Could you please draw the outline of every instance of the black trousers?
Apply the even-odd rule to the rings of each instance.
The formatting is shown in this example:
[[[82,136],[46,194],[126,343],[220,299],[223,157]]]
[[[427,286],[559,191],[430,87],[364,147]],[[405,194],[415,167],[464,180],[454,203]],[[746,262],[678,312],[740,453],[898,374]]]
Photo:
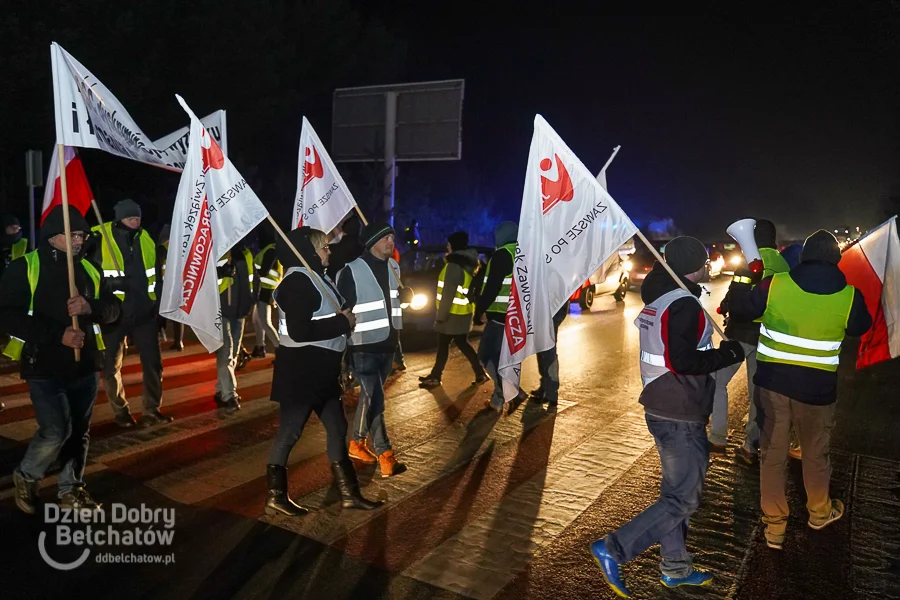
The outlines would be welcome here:
[[[460,350],[469,362],[477,378],[483,376],[485,372],[478,358],[477,351],[468,343],[468,334],[451,335],[439,333],[436,361],[430,376],[433,378],[440,380],[449,357],[449,348],[452,341]]]
[[[269,464],[286,466],[292,449],[301,436],[304,428],[311,414],[315,412],[321,421],[326,431],[327,454],[330,462],[338,462],[348,457],[346,442],[348,427],[341,396],[336,396],[319,401],[289,401],[280,403],[280,418],[279,425],[270,454]]]

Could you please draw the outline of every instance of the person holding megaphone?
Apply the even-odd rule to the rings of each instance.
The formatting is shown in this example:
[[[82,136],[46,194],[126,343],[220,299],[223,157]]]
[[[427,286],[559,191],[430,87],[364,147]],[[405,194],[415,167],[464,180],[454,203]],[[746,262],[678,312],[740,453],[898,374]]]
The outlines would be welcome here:
[[[751,320],[742,320],[729,315],[730,291],[721,302],[718,312],[725,317],[725,333],[728,339],[739,341],[744,350],[746,364],[749,411],[743,444],[736,454],[749,463],[755,460],[759,446],[759,428],[757,424],[757,410],[754,398],[755,391],[753,381],[757,368],[757,348],[761,319]],[[727,230],[741,246],[749,265],[759,268],[760,264],[752,261],[761,261],[762,276],[766,277],[791,270],[776,248],[776,229],[773,221],[745,219],[732,224]],[[709,437],[711,454],[724,454],[728,435],[728,384],[737,372],[742,363],[738,363],[716,372],[716,389]],[[735,275],[735,281],[747,283],[744,276]]]

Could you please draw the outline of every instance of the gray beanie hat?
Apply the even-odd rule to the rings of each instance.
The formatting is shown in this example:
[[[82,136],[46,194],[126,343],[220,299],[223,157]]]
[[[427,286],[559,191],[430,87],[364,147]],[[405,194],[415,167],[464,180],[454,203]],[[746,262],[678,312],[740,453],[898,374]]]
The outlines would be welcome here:
[[[121,221],[122,219],[134,217],[141,217],[142,215],[140,206],[130,198],[126,198],[117,203],[114,208],[116,221]]]
[[[696,238],[685,236],[681,236],[673,239],[665,245],[665,260],[675,273],[682,276],[696,272],[703,268],[709,258],[705,245]]]

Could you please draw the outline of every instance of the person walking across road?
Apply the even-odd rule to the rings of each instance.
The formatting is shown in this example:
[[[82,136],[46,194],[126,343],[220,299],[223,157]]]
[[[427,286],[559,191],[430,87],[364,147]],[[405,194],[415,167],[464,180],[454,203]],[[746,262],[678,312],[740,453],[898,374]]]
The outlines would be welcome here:
[[[89,231],[88,224],[75,208],[69,206],[69,214],[76,294],[70,297],[63,206],[57,206],[50,211],[41,228],[38,248],[10,265],[0,281],[0,328],[13,336],[3,352],[7,357],[20,362],[21,377],[26,380],[38,428],[13,476],[16,506],[24,512],[33,515],[38,509],[38,484],[55,460],[63,467],[58,479],[59,506],[71,509],[97,509],[100,505],[86,492],[83,478],[90,438],[89,429],[98,388],[98,378],[105,342],[99,325],[109,325],[120,317],[121,303],[113,294],[99,268],[83,257],[83,245]],[[77,317],[78,329],[72,328],[72,317]],[[78,360],[75,356],[75,349],[81,352]]]
[[[143,412],[139,425],[148,426],[171,422],[173,418],[160,412],[162,396],[162,362],[158,339],[157,321],[158,309],[157,261],[156,244],[142,226],[141,207],[129,198],[115,204],[115,222],[103,224],[106,236],[101,233],[99,224],[94,229],[99,237],[97,241],[98,258],[104,274],[115,294],[122,302],[122,317],[116,324],[104,329],[104,338],[108,350],[105,354],[102,381],[110,403],[114,409],[116,423],[123,428],[133,427],[135,423],[130,411],[121,374],[126,338],[130,337],[138,347],[143,377]]]
[[[738,341],[723,341],[717,350],[712,347],[713,328],[699,301],[701,289],[698,283],[706,274],[707,250],[700,241],[690,237],[678,237],[666,244],[666,260],[688,289],[683,291],[659,263],[655,264],[642,285],[641,294],[645,306],[634,322],[640,332],[640,368],[643,387],[639,401],[644,407],[646,424],[655,441],[662,467],[662,481],[659,500],[613,532],[594,542],[590,549],[608,584],[619,596],[630,597],[620,572],[620,565],[631,560],[656,543],[660,544],[662,584],[668,587],[708,585],[713,577],[709,573],[695,569],[685,543],[689,520],[699,507],[709,457],[706,426],[712,411],[715,388],[714,371],[743,361],[743,349]]]
[[[165,336],[165,332],[166,324],[171,322],[173,331],[173,342],[170,350],[181,352],[184,348],[184,324],[177,321],[170,321],[159,315],[158,320],[162,341],[166,341]],[[160,267],[160,273],[164,283],[166,274],[166,264],[169,245],[170,229],[170,224],[166,223],[161,229],[159,236],[159,244],[157,248],[157,255],[159,259]]]
[[[275,305],[273,295],[274,291],[280,283],[283,273],[283,268],[276,255],[276,248],[274,243],[267,243],[254,258],[254,264],[259,280],[259,297],[257,301],[253,318],[256,340],[252,354],[253,358],[264,358],[266,354],[266,341],[267,337],[277,351],[279,344],[279,335],[272,322],[272,312]],[[268,230],[262,230],[260,236],[264,232],[268,234]]]
[[[557,350],[558,342],[548,350],[538,353],[536,357],[540,376],[540,386],[531,393],[531,400],[540,403],[547,403],[549,408],[556,407],[558,403],[560,383],[558,354]],[[569,313],[569,304],[568,299],[553,318],[554,334],[554,341],[558,339],[559,328]]]
[[[279,309],[279,324],[281,344],[275,358],[271,399],[279,403],[280,413],[278,430],[270,453],[267,475],[268,491],[265,512],[270,515],[302,516],[309,511],[290,500],[288,492],[287,466],[291,450],[299,439],[312,412],[317,414],[326,432],[326,449],[336,487],[340,492],[343,508],[371,510],[383,504],[362,498],[354,466],[348,456],[346,445],[347,425],[339,382],[343,352],[356,320],[351,310],[344,308],[339,312],[334,305],[343,306],[343,300],[325,270],[329,263],[329,246],[324,232],[305,227],[288,232],[288,237],[312,270],[307,270],[286,244],[278,243],[277,252],[279,261],[288,269],[274,293]]]
[[[351,457],[364,463],[378,462],[382,477],[389,477],[405,472],[406,466],[398,462],[388,436],[384,420],[385,400],[384,384],[391,372],[402,325],[402,303],[411,301],[412,291],[402,286],[399,265],[391,258],[394,247],[394,229],[385,222],[374,222],[363,228],[360,235],[365,251],[361,257],[347,264],[338,275],[338,289],[357,318],[357,324],[350,338],[350,367],[360,386],[359,402],[356,412],[349,453]],[[372,447],[366,442],[371,433]]]
[[[841,347],[845,336],[861,336],[870,329],[872,321],[861,292],[848,284],[838,265],[842,256],[839,244],[831,233],[820,229],[805,240],[800,265],[786,273],[778,273],[752,286],[754,275],[745,269],[735,274],[750,279],[751,283],[732,283],[731,312],[742,319],[762,318],[757,352],[758,365],[754,381],[758,389],[760,433],[760,489],[766,542],[771,549],[783,549],[789,512],[785,493],[791,429],[795,431],[802,447],[802,465],[810,528],[819,530],[840,519],[844,512],[844,503],[830,495],[830,438],[833,425]]]
[[[748,401],[749,409],[743,444],[740,449],[736,451],[737,455],[747,462],[753,462],[757,455],[759,444],[759,429],[757,423],[757,410],[753,379],[757,369],[757,348],[761,318],[754,321],[742,321],[734,315],[728,316],[730,295],[727,293],[720,306],[719,313],[726,316],[725,334],[728,339],[740,341],[744,350],[747,375]],[[711,454],[725,454],[728,431],[728,385],[740,367],[740,363],[721,370],[716,373],[716,391],[709,436]],[[755,239],[764,267],[763,278],[791,270],[776,248],[776,229],[774,224],[767,220],[758,220],[754,231]],[[735,282],[746,283],[746,277],[735,275]]]
[[[420,378],[420,387],[431,389],[441,386],[441,378],[449,356],[450,344],[454,342],[469,362],[475,376],[473,385],[477,386],[487,382],[488,378],[475,350],[468,342],[468,336],[472,329],[475,308],[468,297],[474,274],[479,267],[479,259],[477,250],[468,246],[468,234],[464,232],[456,232],[448,237],[446,264],[439,275],[436,296],[435,330],[438,334],[438,346],[435,364],[430,374]]]

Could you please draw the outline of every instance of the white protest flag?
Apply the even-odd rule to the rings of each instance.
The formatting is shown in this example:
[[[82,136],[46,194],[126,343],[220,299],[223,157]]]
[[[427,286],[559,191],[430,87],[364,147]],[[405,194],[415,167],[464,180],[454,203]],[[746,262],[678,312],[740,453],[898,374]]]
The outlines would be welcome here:
[[[514,399],[519,391],[521,364],[527,356],[550,349],[555,343],[551,318],[581,285],[629,239],[637,232],[637,227],[544,119],[536,114],[534,132],[527,164],[516,254],[514,261],[511,290],[499,367],[506,400]]]
[[[181,171],[186,160],[186,141],[178,143],[185,134],[176,132],[156,142],[150,140],[111,91],[77,60],[54,41],[51,45],[51,55],[57,143],[70,146],[101,149],[115,155],[175,171]],[[224,110],[208,116],[206,124],[220,131],[223,141],[225,131]]]
[[[327,233],[334,229],[357,204],[309,121],[303,116],[299,147],[297,189],[291,229],[307,226]]]
[[[226,110],[219,110],[202,118],[201,122],[203,126],[212,137],[218,144],[225,156],[228,156]],[[165,148],[171,152],[185,155],[187,151],[187,144],[190,130],[188,126],[180,129],[154,141],[154,145],[158,148]],[[185,162],[182,158],[181,163]]]
[[[175,96],[191,118],[190,140],[200,140],[199,144],[188,144],[187,160],[179,186],[171,223],[170,243],[167,256],[167,276],[164,280],[160,311],[162,316],[191,326],[200,341],[210,353],[222,346],[221,315],[215,263],[263,220],[269,215],[261,202],[180,96]]]

